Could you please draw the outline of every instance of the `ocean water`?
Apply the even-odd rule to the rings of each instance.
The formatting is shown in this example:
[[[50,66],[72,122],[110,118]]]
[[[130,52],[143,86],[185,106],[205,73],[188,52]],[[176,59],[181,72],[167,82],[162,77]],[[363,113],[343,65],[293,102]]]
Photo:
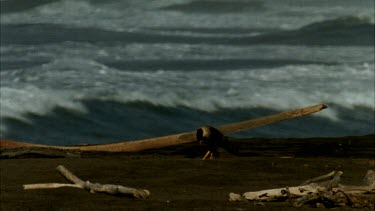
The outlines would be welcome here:
[[[239,137],[296,137],[361,135],[374,133],[375,88],[374,63],[374,0],[366,0],[162,0],[155,1],[145,0],[101,1],[95,0],[1,0],[0,93],[0,133],[2,138],[38,143],[63,145],[106,143],[147,138],[195,130],[202,125],[217,125],[254,118],[292,109],[323,103],[327,104],[329,108],[316,114],[232,135]]]

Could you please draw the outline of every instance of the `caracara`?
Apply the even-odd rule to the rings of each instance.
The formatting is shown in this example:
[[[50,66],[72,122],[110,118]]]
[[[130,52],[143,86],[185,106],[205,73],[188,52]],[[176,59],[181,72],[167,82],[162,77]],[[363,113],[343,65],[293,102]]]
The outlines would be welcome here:
[[[210,159],[213,159],[214,154],[218,153],[217,152],[217,148],[220,147],[227,148],[228,142],[228,141],[227,137],[223,135],[220,131],[213,127],[209,126],[202,126],[197,130],[196,137],[200,144],[205,144],[207,147],[207,152],[203,158],[201,159],[204,160],[210,155]]]

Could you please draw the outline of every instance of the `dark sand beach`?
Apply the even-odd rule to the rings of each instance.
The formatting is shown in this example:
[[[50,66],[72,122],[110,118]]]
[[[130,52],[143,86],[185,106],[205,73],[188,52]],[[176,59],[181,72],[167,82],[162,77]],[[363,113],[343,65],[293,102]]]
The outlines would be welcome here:
[[[341,183],[345,184],[360,185],[367,170],[375,168],[375,146],[374,141],[375,135],[353,137],[292,139],[264,139],[236,140],[239,149],[237,155],[230,154],[225,151],[220,151],[220,156],[213,160],[200,160],[205,151],[195,143],[151,150],[137,153],[83,153],[78,157],[54,157],[50,155],[28,154],[11,158],[7,158],[6,154],[17,149],[1,148],[2,158],[0,162],[1,174],[1,210],[181,210],[298,210],[302,209],[325,210],[321,208],[295,208],[284,202],[275,202],[258,205],[253,202],[228,202],[229,192],[240,193],[280,187],[299,185],[307,179],[325,174],[335,170],[343,171]],[[105,184],[116,184],[131,187],[151,190],[151,196],[146,199],[136,199],[99,193],[93,194],[83,190],[69,187],[55,189],[23,190],[22,184],[59,182],[57,183],[70,183],[55,170],[58,165],[63,165],[83,180]],[[346,208],[344,210],[358,210],[360,209]]]

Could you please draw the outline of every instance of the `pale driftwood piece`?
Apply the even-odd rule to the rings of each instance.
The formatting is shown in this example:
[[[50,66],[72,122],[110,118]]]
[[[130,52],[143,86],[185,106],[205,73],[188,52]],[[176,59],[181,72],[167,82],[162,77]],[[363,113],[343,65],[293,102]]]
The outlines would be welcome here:
[[[375,185],[375,171],[371,170],[368,170],[365,177],[363,181],[364,185]]]
[[[55,169],[58,171],[67,179],[73,183],[83,188],[85,187],[85,183],[84,181],[80,179],[67,169],[62,165],[60,165]]]
[[[233,202],[242,201],[245,199],[239,194],[234,193],[230,193],[229,196],[229,201]]]
[[[91,193],[102,192],[110,194],[116,194],[131,195],[137,198],[146,198],[150,195],[150,191],[126,187],[119,185],[106,184],[92,183],[88,181],[84,181],[79,178],[63,166],[59,165],[56,169],[65,177],[70,181],[74,183],[74,184],[49,183],[37,184],[27,184],[23,186],[25,190],[36,189],[56,188],[65,187],[71,187],[78,188],[90,191]]]
[[[339,185],[339,187],[332,188],[331,190],[336,192],[339,191],[344,191],[345,193],[362,194],[374,192],[375,194],[375,185],[366,186],[362,186],[344,185]]]
[[[317,182],[319,181],[326,180],[333,177],[335,175],[335,171],[333,171],[329,173],[328,174],[317,177],[310,179],[307,180],[300,185],[304,185]],[[340,176],[342,173],[344,172],[340,172]]]
[[[328,107],[324,104],[319,104],[313,106],[297,109],[279,113],[272,115],[255,119],[252,119],[240,122],[233,123],[215,127],[216,128],[222,133],[224,134],[228,134],[259,127],[271,124],[289,119],[297,118],[303,116],[318,112]]]
[[[367,207],[371,208],[374,207],[375,199],[375,186],[372,187],[368,186],[341,186],[339,187],[330,189],[330,190],[316,192],[314,193],[310,193],[306,195],[296,199],[293,206],[300,207],[310,203],[315,204],[317,203],[328,204],[332,207],[341,207],[345,206],[358,207]]]
[[[305,181],[306,184],[299,186],[264,190],[244,193],[242,197],[238,194],[230,193],[229,198],[230,201],[240,201],[244,199],[251,201],[287,201],[297,208],[309,204],[318,207],[325,207],[323,206],[336,207],[348,206],[355,207],[368,207],[373,208],[375,203],[375,171],[369,170],[366,175],[363,186],[343,185],[339,184],[341,175],[344,173],[340,171],[335,171],[328,174]]]
[[[23,186],[25,190],[34,189],[49,189],[65,187],[70,187],[81,188],[80,186],[76,184],[72,184],[56,183],[42,183],[38,184],[29,184],[23,185]]]
[[[252,192],[247,192],[243,194],[243,197],[248,200],[265,201],[273,201],[284,200],[303,196],[307,194],[320,192],[325,191],[332,187],[337,187],[340,177],[344,173],[340,171],[333,171],[331,173],[311,179],[305,181],[303,185],[299,186],[281,188],[265,190],[258,191]],[[330,179],[332,180],[318,183],[314,182],[317,181],[328,180],[326,179]]]
[[[136,152],[148,149],[158,148],[175,145],[197,141],[196,138],[196,131],[189,132],[173,135],[142,140],[121,142],[117,143],[96,145],[78,146],[53,146],[20,142],[5,140],[0,140],[0,148],[11,146],[22,147],[51,148],[69,150],[92,151],[121,152]],[[264,117],[222,125],[215,127],[223,134],[228,134],[263,126],[286,120],[308,115],[325,109],[328,106],[322,104],[292,110]]]
[[[291,187],[288,187],[289,191],[288,191],[286,187],[284,188],[271,189],[252,192],[247,192],[243,194],[243,197],[248,200],[253,201],[276,201],[283,200],[283,201],[289,198],[289,196],[292,198],[299,197],[303,196],[309,193],[316,193],[320,191],[325,191],[326,189],[325,187],[317,186],[319,185],[313,183],[307,185]]]

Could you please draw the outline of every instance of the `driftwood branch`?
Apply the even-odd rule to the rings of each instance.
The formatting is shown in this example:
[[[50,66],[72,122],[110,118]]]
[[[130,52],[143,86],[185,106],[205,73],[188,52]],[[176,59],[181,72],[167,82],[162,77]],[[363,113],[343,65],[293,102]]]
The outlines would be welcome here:
[[[159,148],[198,141],[196,139],[196,131],[189,132],[166,136],[134,141],[128,141],[116,143],[81,146],[54,146],[28,143],[5,140],[0,140],[0,148],[15,147],[24,147],[45,148],[67,150],[90,151],[115,152],[136,152],[151,149]],[[328,107],[322,103],[317,105],[301,108],[279,113],[263,117],[228,124],[215,126],[222,134],[229,134],[251,129],[290,119],[296,118],[318,112]],[[3,153],[0,152],[1,157]]]
[[[78,186],[80,185],[75,184],[71,184],[55,183],[43,183],[39,184],[29,184],[23,185],[23,186],[25,190],[34,189],[50,189],[64,187],[69,187],[82,188]]]
[[[92,183],[88,181],[84,181],[79,178],[63,166],[61,164],[56,168],[63,176],[74,184],[49,183],[35,184],[27,184],[23,186],[25,190],[34,189],[45,189],[65,187],[71,187],[78,188],[90,191],[91,193],[102,192],[110,194],[116,194],[131,195],[137,198],[147,198],[150,194],[149,190],[144,190],[126,187],[120,185],[106,184]]]
[[[333,171],[329,173],[328,174],[317,177],[310,179],[306,180],[302,185],[304,185],[317,182],[331,179],[335,178],[335,180],[340,179],[340,176],[344,173],[340,171]]]
[[[247,192],[241,195],[232,193],[229,194],[229,201],[235,201],[247,200],[252,201],[264,201],[268,202],[273,201],[289,201],[293,206],[298,207],[308,205],[316,207],[340,207],[344,206],[359,207],[368,207],[373,208],[375,204],[375,171],[369,170],[366,175],[362,186],[358,186],[340,185],[340,176],[344,173],[340,171],[334,171],[328,174],[307,180],[300,186],[263,190],[259,191]]]

